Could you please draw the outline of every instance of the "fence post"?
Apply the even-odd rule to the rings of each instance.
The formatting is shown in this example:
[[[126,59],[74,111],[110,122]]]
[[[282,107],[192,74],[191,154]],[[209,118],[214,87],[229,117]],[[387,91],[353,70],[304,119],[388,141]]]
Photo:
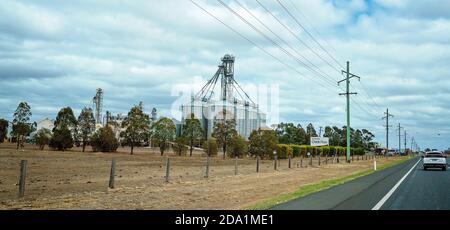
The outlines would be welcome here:
[[[311,154],[310,159],[310,164],[309,162],[310,166],[313,166],[313,160],[312,162],[313,158]]]
[[[109,188],[114,189],[114,184],[115,174],[116,160],[117,159],[113,158],[111,164],[110,176],[109,183]]]
[[[339,158],[339,154],[337,157],[337,163],[341,162],[340,161]]]
[[[18,197],[21,198],[24,196],[25,190],[25,183],[27,171],[27,160],[21,160],[20,174],[19,183],[19,192]]]
[[[165,176],[166,182],[169,182],[170,170],[170,159],[171,158],[167,157],[166,166],[166,178]]]
[[[275,153],[274,160],[274,169],[276,172],[277,168],[277,164],[278,158],[277,160],[277,156]]]
[[[326,157],[325,163],[327,166],[328,162],[328,154]]]
[[[353,163],[354,159],[354,155],[352,154],[351,162],[352,161]]]
[[[291,155],[289,155],[288,162],[288,168],[291,169]]]
[[[303,157],[302,155],[300,162],[300,167],[303,168]]]
[[[209,170],[210,158],[208,155],[207,158],[206,167],[205,176],[203,177],[208,178],[209,176]]]
[[[261,157],[257,156],[256,163],[256,172],[259,173],[259,170],[260,158]]]
[[[238,156],[235,156],[235,175],[238,175]]]
[[[320,167],[321,163],[320,154],[318,157],[318,164]]]

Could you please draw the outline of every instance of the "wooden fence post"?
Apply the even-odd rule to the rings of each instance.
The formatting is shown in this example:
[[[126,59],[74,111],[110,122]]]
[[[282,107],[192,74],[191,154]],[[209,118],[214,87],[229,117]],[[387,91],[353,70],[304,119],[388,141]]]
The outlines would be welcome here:
[[[318,157],[318,164],[320,167],[321,163],[320,154]]]
[[[18,197],[21,198],[24,196],[25,190],[25,183],[27,171],[27,160],[21,160],[20,174],[19,183],[19,192]]]
[[[203,177],[208,178],[209,176],[209,170],[210,158],[211,157],[207,156],[206,167],[205,176]]]
[[[165,176],[166,182],[169,182],[170,170],[170,159],[171,158],[167,157],[166,166],[166,178]]]
[[[291,169],[291,155],[289,155],[288,162],[288,168]]]
[[[256,172],[259,173],[259,170],[260,158],[261,157],[257,156],[256,161]]]
[[[274,169],[276,172],[277,168],[277,164],[278,158],[277,160],[277,155],[275,155],[274,158]]]
[[[235,175],[238,175],[238,156],[236,156],[235,159]]]
[[[114,185],[115,173],[116,162],[115,158],[113,158],[111,164],[110,176],[109,183],[109,188],[114,189]]]
[[[302,169],[303,165],[303,157],[302,155],[300,162],[300,166]]]

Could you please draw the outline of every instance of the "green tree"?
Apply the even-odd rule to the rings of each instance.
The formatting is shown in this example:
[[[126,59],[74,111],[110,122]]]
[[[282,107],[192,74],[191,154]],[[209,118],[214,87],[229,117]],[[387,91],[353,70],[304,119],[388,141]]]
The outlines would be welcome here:
[[[58,113],[55,121],[53,130],[60,129],[67,129],[71,131],[71,132],[75,132],[75,130],[77,127],[77,120],[74,114],[72,109],[69,107],[64,107],[66,108],[62,108]]]
[[[64,151],[73,147],[73,140],[71,131],[68,128],[64,127],[62,128],[56,129],[53,131],[53,135],[50,141],[49,146],[55,150]]]
[[[186,154],[186,153],[188,149],[187,142],[185,137],[178,137],[175,139],[175,143],[173,145],[173,149],[176,154],[180,156]]]
[[[203,133],[203,129],[202,129],[200,121],[191,113],[188,120],[186,118],[186,122],[183,127],[183,135],[187,140],[189,142],[189,146],[190,156],[192,156],[194,142],[202,139],[204,134]]]
[[[93,112],[91,108],[87,108],[85,107],[80,114],[78,118],[78,135],[82,142],[82,152],[85,152],[85,148],[87,144],[89,141],[90,137],[95,130],[95,120]]]
[[[148,138],[150,129],[150,119],[149,115],[145,114],[141,105],[132,107],[127,116],[122,123],[122,127],[126,130],[121,133],[121,137],[124,138],[125,142],[132,148],[130,154],[133,155],[134,147],[139,145]]]
[[[45,145],[49,145],[52,138],[52,134],[50,130],[45,128],[41,128],[36,134],[35,139],[35,143],[38,145],[40,150],[43,150],[45,146]]]
[[[17,142],[17,148],[18,150],[20,144],[23,144],[23,140],[27,135],[28,137],[32,131],[33,133],[33,125],[30,121],[32,114],[30,106],[25,102],[20,102],[14,114],[14,116],[12,128],[12,132],[13,136],[16,136]]]
[[[91,145],[94,152],[115,152],[119,146],[119,143],[111,127],[107,125],[106,127],[101,128],[95,132],[92,136],[91,141]]]
[[[370,144],[371,144],[373,139],[376,136],[368,130],[366,129],[362,129],[362,137],[364,145],[364,148],[368,149],[367,150],[371,147]]]
[[[298,145],[306,144],[306,133],[302,126],[299,124],[295,125],[292,123],[280,123],[279,125],[278,123],[276,130],[275,130],[278,136],[279,142],[279,143],[288,144],[300,144]]]
[[[248,150],[248,146],[246,140],[241,136],[237,134],[236,134],[230,139],[229,146],[227,150],[230,157],[242,157],[246,154]]]
[[[213,131],[212,136],[213,137],[217,139],[218,144],[222,147],[223,153],[223,158],[225,159],[226,154],[227,150],[227,145],[229,141],[232,137],[234,135],[237,133],[236,128],[236,121],[233,119],[222,119],[215,122]]]
[[[310,142],[311,137],[317,137],[317,134],[315,129],[312,123],[309,123],[307,126],[306,131],[307,141],[308,145],[312,144]]]
[[[175,135],[176,129],[175,125],[171,119],[167,118],[162,118],[156,122],[153,126],[153,138],[155,139],[159,146],[161,154],[162,157],[164,153],[168,145],[168,142],[172,141],[174,139]]]
[[[57,115],[55,122],[54,121],[53,136],[49,146],[60,151],[64,151],[73,147],[74,141],[73,137],[77,134],[75,133],[77,126],[77,120],[74,115],[73,110],[69,107],[65,107],[60,110]]]
[[[218,153],[218,144],[216,139],[214,138],[210,138],[204,142],[202,148],[203,146],[204,152],[205,152],[207,156],[211,157],[212,156],[216,156]]]
[[[4,119],[0,119],[0,143],[3,143],[7,136],[8,131],[9,123],[8,121]]]
[[[253,156],[259,156],[261,157],[270,156],[277,147],[278,141],[277,137],[275,132],[271,130],[265,130],[257,129],[259,130],[254,130],[251,134],[249,138],[249,153]]]

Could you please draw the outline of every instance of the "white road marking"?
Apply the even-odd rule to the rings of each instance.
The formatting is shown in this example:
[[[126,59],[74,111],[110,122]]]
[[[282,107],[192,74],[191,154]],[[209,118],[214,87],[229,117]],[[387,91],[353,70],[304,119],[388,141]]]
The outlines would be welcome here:
[[[392,195],[400,185],[412,171],[417,165],[421,160],[420,158],[409,171],[403,176],[389,192],[371,209],[374,210],[379,210],[384,204]]]

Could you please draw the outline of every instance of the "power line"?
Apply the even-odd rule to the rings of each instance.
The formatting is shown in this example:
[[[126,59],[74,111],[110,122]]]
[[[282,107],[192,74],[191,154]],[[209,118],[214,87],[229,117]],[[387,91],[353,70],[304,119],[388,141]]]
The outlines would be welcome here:
[[[320,68],[310,61],[304,56],[294,48],[291,45],[278,35],[263,22],[257,17],[249,10],[237,0],[234,1],[250,15],[256,20],[265,28],[281,41],[287,46],[291,49],[297,54],[304,59],[311,65],[317,69],[317,71],[309,66],[305,64],[303,65],[309,69],[310,69],[316,73],[317,73],[323,77],[327,78],[331,81],[333,82],[334,81],[331,76],[327,74],[320,70]],[[320,73],[316,72],[319,71]]]
[[[251,23],[249,22],[238,13],[232,9],[226,4],[221,0],[216,0],[220,3],[232,13],[258,33],[269,41],[274,45],[278,47],[281,51],[295,60],[299,63],[303,65],[305,65],[301,60],[297,58],[288,51],[285,49],[272,39],[262,32]],[[334,87],[340,88],[333,83],[328,81],[329,84]],[[324,78],[327,80],[329,79]]]
[[[238,35],[242,38],[250,43],[262,51],[266,54],[273,58],[283,65],[287,67],[300,75],[307,78],[321,86],[325,88],[327,88],[328,87],[322,84],[322,83],[311,77],[302,73],[295,68],[288,64],[283,61],[266,50],[259,45],[236,30],[227,24],[217,17],[201,6],[194,1],[190,0],[194,5],[219,22],[230,30],[237,34]]]
[[[344,67],[321,45],[307,29],[299,22],[295,16],[291,14],[291,13],[284,5],[280,0],[277,0],[277,1],[280,5],[288,14],[302,29],[306,32],[309,36],[324,52],[328,54],[329,57],[335,61],[338,65],[339,66],[344,69]]]
[[[318,57],[332,68],[338,72],[340,72],[339,69],[329,63],[329,62],[316,52],[305,42],[300,38],[287,26],[277,17],[269,10],[258,0],[255,1],[268,13],[280,24],[301,43],[306,47],[313,53]]]

